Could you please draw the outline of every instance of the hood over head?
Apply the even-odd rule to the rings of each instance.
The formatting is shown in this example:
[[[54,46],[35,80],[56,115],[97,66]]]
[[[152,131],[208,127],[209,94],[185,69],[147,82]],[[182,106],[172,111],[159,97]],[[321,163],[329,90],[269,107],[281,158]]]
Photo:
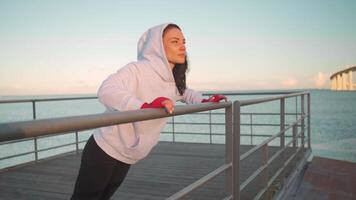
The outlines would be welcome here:
[[[152,68],[165,80],[170,82],[174,82],[174,77],[166,56],[163,44],[163,37],[162,39],[164,29],[171,23],[165,23],[167,24],[162,24],[151,28],[144,33],[141,37],[138,42],[137,49],[137,57],[138,61],[146,60],[150,62]]]

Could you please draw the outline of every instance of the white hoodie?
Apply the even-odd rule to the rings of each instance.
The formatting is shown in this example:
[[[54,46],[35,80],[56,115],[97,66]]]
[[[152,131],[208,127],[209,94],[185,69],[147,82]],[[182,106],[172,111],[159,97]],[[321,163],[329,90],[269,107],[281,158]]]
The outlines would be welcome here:
[[[107,107],[107,112],[114,110],[119,111],[123,111],[140,109],[143,103],[149,103],[158,97],[166,97],[174,101],[182,101],[186,103],[200,103],[202,99],[201,94],[187,88],[181,97],[176,87],[173,74],[166,57],[162,41],[163,30],[169,24],[164,24],[152,28],[145,32],[141,37],[138,43],[138,61],[130,63],[108,77],[102,84],[98,92],[98,100]],[[166,118],[150,120],[105,127],[98,129],[94,132],[94,138],[99,147],[110,156],[125,163],[132,164],[145,157],[158,142],[160,134],[166,123]]]

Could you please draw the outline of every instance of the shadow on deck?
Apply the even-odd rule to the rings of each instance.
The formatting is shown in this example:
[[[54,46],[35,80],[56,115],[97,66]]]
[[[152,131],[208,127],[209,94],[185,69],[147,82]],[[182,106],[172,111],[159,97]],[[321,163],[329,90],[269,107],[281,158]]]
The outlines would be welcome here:
[[[217,168],[225,162],[225,146],[220,144],[173,143],[169,142],[160,142],[153,150],[149,156],[145,159],[132,166],[126,179],[122,185],[116,192],[112,199],[164,199],[197,180]],[[0,199],[5,200],[20,199],[69,199],[73,190],[74,183],[79,169],[81,154],[72,153],[53,159],[44,160],[35,164],[31,164],[11,169],[0,173]],[[213,180],[186,197],[185,199],[221,199],[226,197],[224,175],[223,173]],[[242,181],[260,166],[261,153],[257,153],[240,164],[240,180]],[[241,199],[250,199],[251,195],[255,195],[260,187],[261,182],[258,177],[257,180],[245,191],[241,195]],[[240,153],[243,153],[253,147],[241,145]],[[271,155],[279,149],[276,147],[269,147],[269,155]],[[275,168],[273,163],[271,169]]]

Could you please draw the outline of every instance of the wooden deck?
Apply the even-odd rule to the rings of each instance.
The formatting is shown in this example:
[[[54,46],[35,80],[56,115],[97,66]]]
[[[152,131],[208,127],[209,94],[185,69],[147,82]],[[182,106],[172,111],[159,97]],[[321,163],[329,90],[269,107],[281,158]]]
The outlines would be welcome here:
[[[297,200],[312,200],[316,199],[321,200],[356,200],[356,163],[345,161],[326,158],[320,157],[313,157],[313,158],[306,171],[303,179],[298,189],[294,195],[289,197],[290,199]]]
[[[164,142],[160,142],[153,150],[147,158],[132,166],[127,177],[122,185],[117,191],[112,199],[141,199],[154,200],[166,198],[212,171],[224,163],[225,145],[213,144],[177,143]],[[68,155],[16,168],[0,173],[0,200],[27,199],[43,200],[58,199],[69,199],[73,190],[73,186],[79,169],[81,154],[77,154],[73,153]],[[216,178],[212,182],[205,185],[186,198],[187,199],[222,199],[227,196],[225,190],[224,173]],[[247,176],[251,174],[252,170],[257,169],[261,158],[260,154],[250,158],[241,164],[240,168],[241,180],[245,180]],[[241,194],[241,199],[250,199],[251,196],[256,194],[261,182],[257,180],[252,187]],[[246,152],[252,146],[241,146],[241,153]],[[269,155],[271,156],[277,149],[270,147]]]

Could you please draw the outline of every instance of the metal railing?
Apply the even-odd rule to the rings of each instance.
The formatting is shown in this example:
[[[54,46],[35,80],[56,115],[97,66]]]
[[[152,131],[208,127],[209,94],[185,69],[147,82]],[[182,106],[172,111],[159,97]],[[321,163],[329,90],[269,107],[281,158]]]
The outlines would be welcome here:
[[[238,173],[239,163],[248,158],[250,156],[260,150],[262,159],[262,165],[243,182],[239,184],[240,188],[234,188],[232,196],[239,196],[241,191],[245,190],[249,184],[259,176],[263,176],[264,187],[252,199],[259,199],[264,195],[269,195],[268,192],[274,182],[279,178],[282,184],[283,184],[285,177],[284,173],[286,168],[291,162],[291,161],[297,157],[300,151],[305,151],[305,141],[307,141],[307,153],[303,155],[303,162],[305,162],[310,153],[311,146],[310,145],[310,94],[306,92],[303,93],[291,94],[280,97],[273,97],[260,99],[240,101],[235,101],[233,106],[234,108],[234,134],[240,134],[240,119],[241,107],[273,101],[280,101],[280,131],[240,156],[240,154],[236,154],[241,158],[238,159],[240,162],[236,162],[235,171],[235,173]],[[301,99],[301,117],[287,127],[285,125],[285,100],[288,98],[295,97],[300,95]],[[280,148],[273,156],[269,156],[268,147],[268,143],[278,138],[280,139]],[[283,162],[278,169],[275,174],[270,174],[269,167],[275,160],[281,156],[283,157]],[[295,149],[295,153],[288,158],[284,158],[283,155],[290,145]],[[286,144],[285,141],[285,134],[290,129],[292,129],[292,140]],[[308,119],[307,137],[305,137],[305,118]],[[307,113],[305,113],[305,96],[307,96]],[[298,140],[300,140],[301,145],[297,149]],[[297,131],[298,127],[301,127],[301,132]],[[239,177],[233,177],[238,180],[239,180]],[[268,200],[270,197],[266,196]]]
[[[32,121],[4,123],[0,125],[0,144],[9,143],[14,140],[21,141],[27,138],[45,137],[50,135],[72,131],[76,131],[76,142],[59,146],[72,145],[76,144],[76,150],[78,150],[78,144],[83,141],[78,141],[78,131],[116,124],[153,119],[164,117],[173,117],[179,115],[208,111],[209,117],[209,123],[202,123],[207,124],[211,127],[214,125],[225,125],[225,163],[205,176],[168,198],[169,199],[179,199],[185,196],[223,172],[225,172],[226,187],[228,195],[225,199],[239,199],[241,191],[242,193],[254,179],[262,174],[265,178],[265,185],[253,199],[258,199],[265,194],[277,178],[283,176],[287,165],[297,156],[299,152],[304,151],[304,145],[307,140],[307,149],[310,149],[310,93],[298,93],[288,94],[280,96],[239,101],[214,104],[205,104],[181,106],[177,106],[173,114],[168,114],[162,110],[152,109],[134,111],[118,112],[70,117],[66,117],[51,119],[43,119]],[[244,154],[240,156],[239,152],[240,140],[240,136],[247,136],[252,138],[254,134],[241,134],[241,126],[260,126],[271,125],[262,123],[258,124],[253,123],[251,117],[258,114],[265,115],[280,115],[279,132],[273,135],[256,135],[268,138]],[[258,151],[262,149],[263,165],[250,176],[244,182],[240,183],[239,176],[239,163]],[[242,113],[241,108],[247,106],[268,102],[280,100],[280,113]],[[269,165],[286,151],[287,147],[290,146],[297,149],[295,154],[287,159],[280,167],[276,174],[271,175],[269,171]],[[299,96],[301,99],[301,110],[294,113],[285,113],[285,99]],[[281,149],[274,155],[269,158],[268,151],[268,143],[280,137],[280,145]],[[225,123],[212,123],[211,118],[212,115],[225,115]],[[296,115],[296,121],[290,124],[285,123],[285,115]],[[292,140],[285,145],[286,133],[289,129],[293,129]],[[241,115],[250,115],[251,123],[241,123]],[[172,136],[174,142],[176,133],[174,128],[175,124],[179,124],[172,118],[173,131]],[[225,109],[225,113],[211,113],[215,109]],[[307,96],[307,114],[304,113],[305,96]],[[52,147],[46,149],[36,150],[28,153],[34,153],[58,147]],[[305,118],[307,118],[307,137],[305,137]],[[210,127],[209,135],[211,144],[213,134]],[[301,147],[297,148],[298,138],[300,141]],[[297,131],[300,126],[301,132]],[[205,113],[196,113],[199,114],[207,114]]]
[[[176,122],[174,116],[171,117],[171,122],[166,123],[172,126],[172,131],[163,131],[161,135],[171,135],[173,138],[169,141],[176,142],[176,135],[183,135],[208,136],[210,144],[214,143],[213,137],[224,136],[224,133],[217,133],[212,131],[212,126],[225,126],[225,123],[213,122],[212,120],[212,116],[224,115],[224,113],[214,113],[210,111],[200,113],[192,113],[192,115],[208,115],[209,121],[206,123]],[[0,145],[8,144],[12,144],[25,141],[33,141],[33,151],[23,152],[3,157],[0,157],[0,161],[14,158],[22,156],[30,155],[34,154],[34,161],[38,161],[40,159],[39,153],[61,148],[75,145],[75,151],[79,152],[80,148],[80,144],[86,143],[87,139],[79,140],[79,132],[77,129],[74,133],[75,135],[75,142],[71,142],[54,146],[44,148],[40,148],[39,141],[54,136],[52,135],[47,135],[43,136],[27,138],[19,140],[14,140],[2,142],[0,140]],[[37,112],[38,103],[49,102],[84,100],[97,99],[97,97],[93,96],[89,96],[85,97],[78,97],[56,98],[38,98],[28,99],[6,100],[0,100],[0,104],[31,103],[32,107],[32,119],[36,120],[38,111]],[[241,133],[240,136],[247,136],[251,137],[251,146],[253,143],[253,137],[257,136],[262,137],[270,137],[270,135],[258,135],[253,133],[252,126],[279,126],[279,124],[257,124],[252,122],[252,116],[265,115],[277,115],[280,113],[241,113],[241,115],[250,115],[250,122],[240,124],[243,126],[250,126],[251,133]],[[204,125],[209,126],[209,133],[193,133],[189,132],[175,131],[176,126],[178,129],[180,125]],[[220,93],[231,97],[239,95],[243,96],[264,95],[276,95],[289,94],[293,92],[238,92],[240,93],[232,92],[228,92],[226,93]],[[297,118],[298,112],[294,113],[286,113],[286,115],[295,115]],[[66,132],[68,133],[58,133],[57,135],[69,134],[74,132]],[[202,95],[208,96],[211,94],[205,93]],[[296,111],[297,109],[297,98],[296,100]]]

